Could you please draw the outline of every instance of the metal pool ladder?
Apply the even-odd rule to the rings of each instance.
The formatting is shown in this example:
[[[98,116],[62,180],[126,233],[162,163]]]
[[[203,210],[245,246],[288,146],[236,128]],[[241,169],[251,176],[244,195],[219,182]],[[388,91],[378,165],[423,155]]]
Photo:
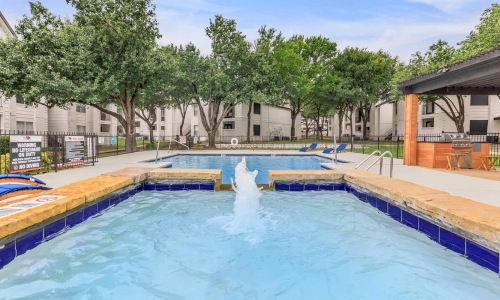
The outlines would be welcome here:
[[[369,159],[376,154],[380,155],[373,163],[368,166],[365,170],[368,170],[373,166],[380,160],[380,164],[379,175],[382,175],[383,162],[383,158],[386,156],[390,156],[390,176],[392,179],[393,171],[393,156],[391,152],[390,151],[386,151],[382,153],[381,152],[380,150],[376,150],[372,153],[355,167],[355,169],[357,169],[362,165]]]

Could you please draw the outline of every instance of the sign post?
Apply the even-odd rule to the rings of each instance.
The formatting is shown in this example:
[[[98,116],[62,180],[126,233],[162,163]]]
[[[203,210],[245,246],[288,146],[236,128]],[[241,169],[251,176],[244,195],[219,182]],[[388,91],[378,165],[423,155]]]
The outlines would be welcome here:
[[[36,170],[40,170],[42,167],[42,159],[41,150],[42,136],[34,136],[12,135],[10,138],[10,173],[20,173],[28,171]]]

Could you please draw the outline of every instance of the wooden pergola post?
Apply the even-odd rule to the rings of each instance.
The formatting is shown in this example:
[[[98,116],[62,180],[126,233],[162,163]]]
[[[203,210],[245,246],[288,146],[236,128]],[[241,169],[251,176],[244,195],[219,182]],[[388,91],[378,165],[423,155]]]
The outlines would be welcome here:
[[[417,123],[418,111],[418,94],[409,94],[405,96],[405,117],[404,140],[404,157],[403,159],[404,165],[413,166],[417,165],[417,137],[418,127]]]

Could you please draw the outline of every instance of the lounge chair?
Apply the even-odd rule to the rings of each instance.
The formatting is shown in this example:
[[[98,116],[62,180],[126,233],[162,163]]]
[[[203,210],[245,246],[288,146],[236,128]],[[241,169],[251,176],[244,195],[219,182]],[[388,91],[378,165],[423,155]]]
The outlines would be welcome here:
[[[40,190],[47,190],[48,188],[42,186],[29,184],[11,183],[7,183],[5,184],[0,184],[0,200],[2,200],[15,196],[31,194],[38,192]]]
[[[317,143],[312,143],[311,145],[307,147],[303,147],[298,150],[301,152],[305,152],[313,150],[317,147]]]
[[[19,174],[1,174],[0,177],[0,184],[5,183],[18,183],[22,184],[41,185],[46,185],[46,183],[39,179],[31,176]]]
[[[347,145],[346,143],[343,143],[339,145],[336,149],[336,153],[345,152],[345,149]],[[334,148],[326,148],[323,152],[323,153],[327,154],[331,154],[330,153],[334,152]]]

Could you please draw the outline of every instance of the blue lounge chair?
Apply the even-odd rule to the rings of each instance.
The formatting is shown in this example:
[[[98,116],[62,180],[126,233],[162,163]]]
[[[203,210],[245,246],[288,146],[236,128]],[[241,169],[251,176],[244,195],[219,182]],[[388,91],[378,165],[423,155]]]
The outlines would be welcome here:
[[[19,174],[1,174],[0,177],[0,184],[3,180],[3,182],[11,182],[31,184],[36,183],[34,184],[42,185],[46,185],[46,183],[39,179],[31,176]]]
[[[16,196],[14,195],[8,195],[15,192],[23,191],[26,191],[26,194],[29,194],[31,191],[36,190],[47,190],[48,188],[36,185],[26,184],[13,183],[9,183],[7,184],[0,184],[0,200],[2,200],[11,196]]]
[[[346,149],[347,144],[343,143],[341,144],[336,148],[336,152],[338,153],[343,152],[345,152],[345,147]],[[334,148],[326,148],[323,152],[323,153],[328,154],[333,152],[334,150]]]
[[[301,152],[305,152],[315,149],[317,147],[317,143],[312,143],[310,146],[306,147],[302,147],[299,151]]]

